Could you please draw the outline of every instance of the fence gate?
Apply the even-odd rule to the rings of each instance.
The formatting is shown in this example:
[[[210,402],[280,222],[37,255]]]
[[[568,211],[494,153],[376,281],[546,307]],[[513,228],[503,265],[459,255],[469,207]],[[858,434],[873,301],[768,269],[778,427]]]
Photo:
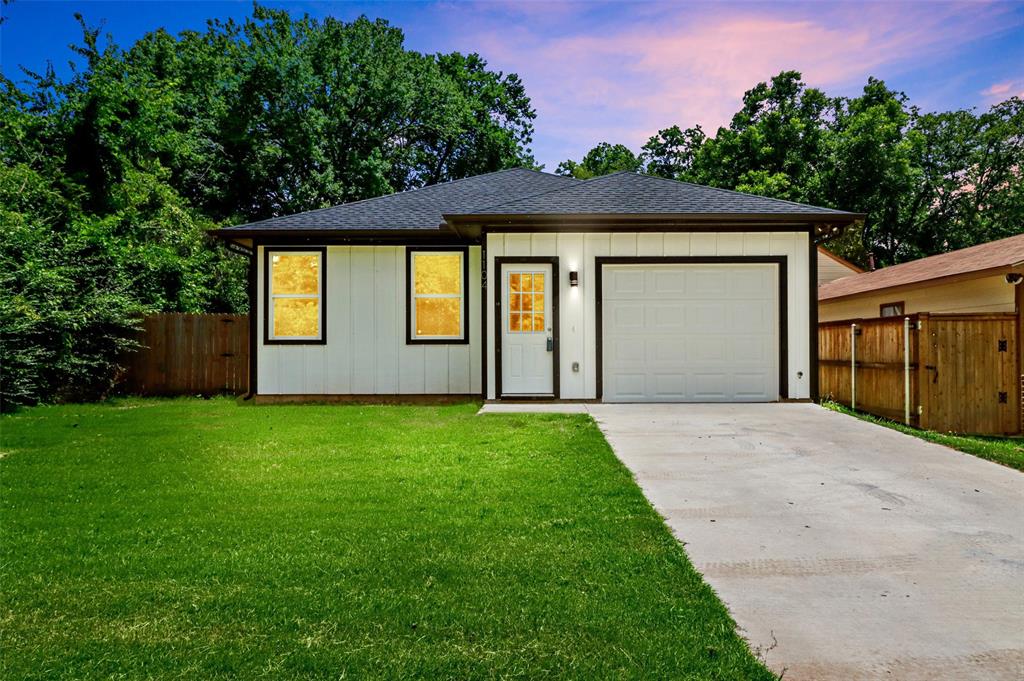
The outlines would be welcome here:
[[[923,313],[906,317],[846,320],[819,324],[820,385],[822,395],[859,410],[928,429],[983,434],[1016,434],[1021,432],[1021,369],[1019,362],[1016,314],[929,314]]]
[[[135,394],[152,395],[240,394],[248,390],[249,340],[248,315],[188,314],[167,313],[147,316],[144,321],[138,340],[143,347],[128,358],[125,391]]]
[[[922,331],[926,332],[924,388],[920,399],[926,406],[921,425],[925,428],[972,433],[1009,434],[1019,432],[1020,396],[1016,387],[1020,381],[1017,359],[1016,315],[924,315]]]

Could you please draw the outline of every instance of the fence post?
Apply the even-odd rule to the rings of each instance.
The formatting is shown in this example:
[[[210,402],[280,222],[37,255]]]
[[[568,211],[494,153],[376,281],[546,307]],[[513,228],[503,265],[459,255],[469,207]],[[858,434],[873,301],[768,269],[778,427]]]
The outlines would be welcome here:
[[[918,342],[917,351],[918,369],[917,376],[918,398],[918,407],[919,414],[918,427],[922,429],[928,429],[930,424],[929,408],[930,392],[930,383],[928,375],[928,368],[930,360],[930,349],[931,345],[930,338],[929,317],[928,313],[919,313],[918,318]]]
[[[851,375],[851,409],[856,410],[856,334],[857,324],[852,322],[850,332],[850,337]]]
[[[904,317],[904,342],[903,346],[904,362],[904,423],[909,426],[911,423],[911,401],[910,388],[911,384],[910,363],[910,335],[911,321],[909,317]]]

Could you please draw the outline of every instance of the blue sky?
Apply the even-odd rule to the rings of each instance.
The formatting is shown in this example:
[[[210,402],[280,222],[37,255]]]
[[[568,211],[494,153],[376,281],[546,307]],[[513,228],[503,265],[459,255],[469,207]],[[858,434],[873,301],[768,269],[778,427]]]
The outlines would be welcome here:
[[[405,30],[408,47],[425,52],[457,51],[481,53],[494,68],[520,74],[538,111],[533,149],[538,160],[551,169],[564,158],[578,158],[599,141],[622,142],[636,149],[661,127],[701,123],[708,131],[728,122],[746,89],[784,69],[801,70],[807,82],[832,94],[856,94],[870,74],[907,93],[924,110],[985,107],[1014,95],[1024,95],[1024,2],[961,3],[899,2],[873,3],[825,2],[810,3],[492,2],[395,2],[389,3],[265,2],[295,13],[351,19],[361,14],[385,18]],[[16,0],[2,10],[7,20],[0,28],[0,66],[7,77],[18,78],[18,65],[42,70],[49,60],[62,73],[73,55],[67,47],[81,38],[73,14],[79,10],[91,26],[101,24],[124,47],[159,26],[175,33],[185,29],[203,30],[206,18],[242,18],[250,12],[252,3],[219,1],[59,2]]]

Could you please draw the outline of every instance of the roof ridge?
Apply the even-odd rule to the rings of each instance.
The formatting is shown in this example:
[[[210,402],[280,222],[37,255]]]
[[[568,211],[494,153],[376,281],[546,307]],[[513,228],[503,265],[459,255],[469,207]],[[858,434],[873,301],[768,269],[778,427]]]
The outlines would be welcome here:
[[[643,173],[638,171],[618,171],[621,172],[631,172],[639,176],[704,189],[763,200],[770,200],[795,206],[808,207],[828,211],[833,211],[839,213],[848,213],[848,211],[810,204],[772,197],[707,185],[698,184],[692,182]]]
[[[392,197],[403,196],[420,191],[457,184],[466,181],[516,171],[526,171],[556,177],[565,177],[531,168],[518,166],[510,168],[506,168],[438,183],[415,187],[400,191],[323,207],[280,216],[274,216],[251,222],[227,227],[227,229],[248,228],[270,221],[298,215],[306,215],[339,208],[358,205]]]
[[[490,204],[473,210],[465,214],[488,214],[483,211],[489,211],[524,200],[536,198],[550,194],[577,188],[600,177],[607,177],[607,175],[581,180],[575,177],[555,174],[544,173],[544,174],[564,178],[573,182],[562,187],[557,187],[494,204]]]
[[[621,170],[581,180],[576,179],[576,183],[570,186],[554,188],[530,195],[520,197],[471,211],[470,214],[497,209],[530,199],[554,193],[580,188],[587,184],[592,183],[622,175],[627,175],[695,188],[701,190],[708,190],[760,200],[765,200],[805,208],[810,208],[840,215],[853,215],[847,211],[797,202],[705,185],[645,173],[638,171]]]

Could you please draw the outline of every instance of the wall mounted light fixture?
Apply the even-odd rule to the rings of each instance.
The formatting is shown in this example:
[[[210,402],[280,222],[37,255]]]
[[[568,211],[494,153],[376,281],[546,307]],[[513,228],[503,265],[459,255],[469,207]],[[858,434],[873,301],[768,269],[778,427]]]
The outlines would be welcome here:
[[[577,287],[579,284],[579,275],[578,271],[569,271],[569,283],[571,287]]]

